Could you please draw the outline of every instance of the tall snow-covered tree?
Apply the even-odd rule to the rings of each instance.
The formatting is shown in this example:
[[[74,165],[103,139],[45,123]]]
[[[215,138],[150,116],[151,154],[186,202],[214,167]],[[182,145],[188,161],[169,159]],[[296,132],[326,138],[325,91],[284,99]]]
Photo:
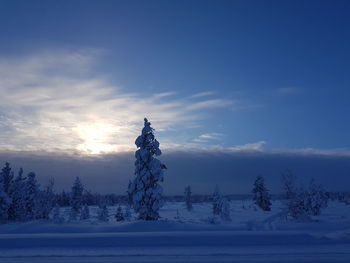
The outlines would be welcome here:
[[[185,189],[184,193],[185,195],[185,201],[187,210],[190,211],[193,209],[192,203],[192,199],[191,195],[192,195],[191,187],[189,186],[188,185]]]
[[[222,211],[223,199],[220,193],[220,191],[218,185],[216,185],[212,198],[213,212],[214,215],[221,215]]]
[[[268,190],[265,185],[264,178],[261,176],[257,176],[257,177],[254,183],[253,190],[252,188],[253,199],[256,205],[262,209],[264,211],[270,211],[271,209],[271,205],[270,196]]]
[[[83,194],[84,188],[81,182],[79,177],[76,177],[75,181],[72,187],[71,198],[70,202],[71,208],[71,210],[69,216],[70,220],[77,220],[77,217],[82,207]]]
[[[24,194],[26,211],[25,218],[25,220],[32,220],[35,218],[36,212],[36,199],[38,195],[39,189],[39,184],[38,184],[36,179],[36,175],[34,172],[30,172],[27,176],[27,178],[25,188],[25,196]]]
[[[159,217],[159,210],[163,203],[162,196],[162,188],[158,183],[163,181],[163,171],[167,167],[159,161],[155,156],[161,155],[161,151],[159,148],[159,142],[156,140],[153,131],[155,130],[151,127],[151,123],[145,117],[144,122],[144,127],[140,136],[137,137],[135,143],[138,149],[135,153],[136,160],[135,163],[135,177],[133,181],[130,185],[128,191],[132,195],[133,207],[136,213],[138,213],[138,218],[142,220],[157,220]]]
[[[12,171],[11,170],[10,164],[7,161],[2,169],[0,176],[0,180],[3,184],[3,191],[6,193],[8,193],[10,185],[13,179],[14,175]]]
[[[4,183],[0,182],[0,223],[3,223],[7,221],[8,219],[8,210],[11,203],[11,201],[7,194],[4,190],[3,184]]]

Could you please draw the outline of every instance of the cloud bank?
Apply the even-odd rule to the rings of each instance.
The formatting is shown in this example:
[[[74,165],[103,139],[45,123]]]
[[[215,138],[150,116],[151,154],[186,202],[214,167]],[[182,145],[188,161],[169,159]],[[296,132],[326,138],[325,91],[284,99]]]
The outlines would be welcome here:
[[[211,194],[217,183],[224,194],[249,194],[254,180],[257,175],[264,175],[269,190],[276,195],[281,192],[281,174],[289,168],[305,186],[310,178],[314,178],[325,186],[328,191],[348,191],[348,179],[350,168],[350,157],[290,154],[239,151],[235,152],[203,151],[173,151],[163,150],[163,155],[159,157],[168,167],[163,185],[165,195],[182,194],[185,186],[191,185],[194,194]],[[55,180],[56,191],[64,190],[69,191],[73,183],[75,176],[79,176],[87,189],[94,192],[124,194],[129,180],[133,178],[135,158],[133,152],[123,152],[96,157],[82,158],[75,158],[65,155],[48,155],[44,156],[21,154],[0,153],[0,160],[10,162],[16,172],[22,166],[26,174],[31,171],[35,171],[41,184],[45,185],[52,176]]]

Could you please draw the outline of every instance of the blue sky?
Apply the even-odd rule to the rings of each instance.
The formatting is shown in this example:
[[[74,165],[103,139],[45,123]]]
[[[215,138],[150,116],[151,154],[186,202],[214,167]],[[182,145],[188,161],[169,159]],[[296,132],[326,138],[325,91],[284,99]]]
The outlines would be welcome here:
[[[143,125],[143,117],[147,116],[151,121],[164,150],[221,153],[252,152],[305,155],[350,156],[350,124],[348,120],[350,91],[350,1],[75,1],[0,1],[0,90],[2,94],[0,109],[0,150],[4,152],[26,151],[40,153],[97,155],[103,153],[115,153],[135,150],[134,141]]]
[[[188,104],[199,101],[210,101],[215,105],[203,107],[193,115],[194,121],[180,129],[159,135],[167,140],[175,135],[180,143],[199,142],[198,137],[204,134],[213,134],[214,140],[207,137],[206,144],[232,146],[255,143],[264,141],[267,148],[291,149],[307,148],[324,149],[350,148],[350,123],[346,120],[350,110],[348,100],[350,96],[350,58],[349,1],[141,1],[0,1],[0,19],[1,29],[0,53],[3,58],[16,59],[19,65],[29,56],[39,59],[47,54],[53,57],[71,56],[85,54],[89,70],[83,77],[79,71],[72,77],[63,71],[59,77],[87,79],[92,78],[104,79],[106,85],[122,89],[122,93],[136,93],[140,98],[162,93],[170,94],[158,99],[163,102],[174,102],[198,94],[204,95],[183,103]],[[157,129],[157,115],[151,110],[144,109],[154,124]],[[49,72],[34,73],[48,76]],[[139,116],[141,126],[143,116]],[[57,74],[57,68],[51,74]],[[177,113],[168,117],[177,117]]]

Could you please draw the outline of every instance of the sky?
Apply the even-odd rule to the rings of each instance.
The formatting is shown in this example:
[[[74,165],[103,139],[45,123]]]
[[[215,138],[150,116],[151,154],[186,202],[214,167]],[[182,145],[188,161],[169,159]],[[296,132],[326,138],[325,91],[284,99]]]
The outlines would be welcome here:
[[[144,116],[149,118],[163,149],[163,158],[171,164],[168,172],[171,184],[165,185],[168,193],[180,193],[187,182],[194,184],[200,192],[209,192],[218,172],[231,175],[221,177],[225,192],[247,192],[252,178],[260,173],[266,176],[273,191],[278,191],[278,176],[286,169],[293,169],[301,176],[315,176],[325,184],[333,183],[334,190],[345,188],[341,182],[349,172],[350,150],[350,123],[348,119],[350,111],[350,32],[350,1],[77,1],[36,1],[0,0],[0,89],[2,96],[0,107],[0,150],[3,162],[10,160],[21,162],[46,178],[50,174],[58,175],[57,184],[66,187],[73,181],[72,176],[79,175],[91,188],[101,175],[97,168],[105,169],[103,173],[115,174],[118,192],[133,174],[133,159],[131,153],[136,150],[134,142],[142,127]],[[330,181],[335,170],[339,184]],[[88,172],[83,168],[87,161],[92,167]],[[108,171],[107,167],[118,169],[117,163],[121,165],[119,171]],[[107,187],[99,187],[99,191],[113,191]],[[213,160],[210,167],[204,167],[208,160]],[[34,164],[39,158],[41,165]],[[260,164],[268,159],[266,166]],[[16,168],[22,163],[14,163]]]

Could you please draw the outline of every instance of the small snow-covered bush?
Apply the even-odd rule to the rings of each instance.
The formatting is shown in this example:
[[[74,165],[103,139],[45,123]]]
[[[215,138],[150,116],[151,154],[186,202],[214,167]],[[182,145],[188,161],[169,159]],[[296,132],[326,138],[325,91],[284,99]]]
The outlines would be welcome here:
[[[7,221],[8,217],[8,210],[11,203],[11,201],[5,192],[4,192],[3,188],[3,184],[4,183],[0,182],[0,223],[3,223]]]
[[[123,221],[125,220],[123,212],[121,206],[118,206],[117,211],[115,217],[116,221],[121,222],[119,221]]]
[[[80,216],[80,220],[85,220],[90,218],[90,211],[88,206],[86,205],[84,205],[81,212]]]
[[[258,176],[255,181],[254,184],[253,190],[252,191],[253,195],[253,199],[256,205],[262,209],[264,211],[270,211],[271,209],[271,205],[270,196],[268,190],[265,185],[264,179],[262,176]]]
[[[212,199],[213,210],[212,210],[214,215],[221,215],[222,211],[222,197],[220,193],[219,187],[216,184],[215,190],[213,194]]]
[[[230,204],[228,200],[227,199],[223,199],[222,203],[222,207],[221,218],[222,219],[225,221],[231,221],[230,206]]]
[[[72,209],[76,211],[78,213],[81,211],[83,198],[83,194],[84,188],[81,182],[79,177],[76,177],[76,178],[72,187],[71,198],[70,202]]]
[[[127,205],[125,209],[125,213],[124,218],[125,216],[125,220],[130,221],[132,217],[131,213],[131,209],[129,205]]]
[[[109,221],[109,215],[107,206],[104,204],[102,205],[100,205],[98,212],[98,218],[100,221],[107,222]]]
[[[326,208],[328,204],[328,196],[325,191],[321,185],[315,183],[313,179],[310,181],[308,189],[304,189],[303,187],[296,188],[295,183],[296,179],[293,175],[289,174],[283,178],[285,193],[284,193],[287,216],[289,216],[297,220],[306,220],[310,219],[310,216],[317,216],[321,214],[322,209]]]
[[[60,216],[60,208],[59,206],[55,206],[53,209],[53,215],[52,219],[54,223],[62,223],[64,222],[64,218]]]
[[[192,193],[190,185],[189,187],[188,185],[185,189],[184,193],[185,195],[185,201],[187,210],[190,211],[193,209],[192,203],[192,199],[191,197]]]

